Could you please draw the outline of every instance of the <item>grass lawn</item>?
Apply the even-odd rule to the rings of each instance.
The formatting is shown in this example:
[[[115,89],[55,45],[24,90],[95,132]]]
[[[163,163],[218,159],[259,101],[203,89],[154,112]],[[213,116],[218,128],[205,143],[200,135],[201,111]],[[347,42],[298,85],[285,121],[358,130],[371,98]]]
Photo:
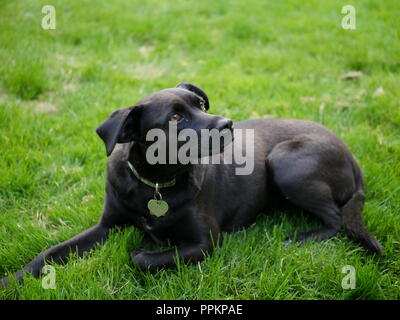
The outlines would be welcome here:
[[[48,1],[2,0],[0,7],[0,276],[20,269],[40,252],[94,225],[100,217],[104,195],[106,159],[103,143],[93,131],[114,110],[131,105],[147,94],[186,81],[194,83],[206,91],[210,99],[212,113],[220,114],[236,121],[261,117],[292,117],[320,122],[338,134],[350,147],[363,169],[367,188],[364,213],[366,224],[384,247],[384,256],[370,256],[342,235],[325,242],[284,246],[283,239],[289,234],[318,226],[319,222],[300,212],[271,212],[260,216],[255,226],[226,237],[224,245],[199,265],[179,265],[177,269],[161,271],[153,275],[141,273],[131,266],[129,252],[139,247],[158,248],[143,237],[143,232],[131,228],[113,233],[106,244],[80,258],[74,257],[64,266],[56,266],[56,290],[43,290],[40,280],[28,278],[24,286],[13,283],[8,289],[0,291],[0,299],[400,299],[400,22],[400,4],[398,0],[355,0],[350,3],[357,9],[356,31],[341,28],[341,7],[349,3],[345,1],[172,1],[148,0],[88,1],[50,1],[56,9],[56,30],[41,29],[42,8]],[[341,289],[344,265],[353,265],[356,271],[356,288],[352,290]],[[350,80],[340,80],[340,76],[351,71],[361,71],[363,76]]]

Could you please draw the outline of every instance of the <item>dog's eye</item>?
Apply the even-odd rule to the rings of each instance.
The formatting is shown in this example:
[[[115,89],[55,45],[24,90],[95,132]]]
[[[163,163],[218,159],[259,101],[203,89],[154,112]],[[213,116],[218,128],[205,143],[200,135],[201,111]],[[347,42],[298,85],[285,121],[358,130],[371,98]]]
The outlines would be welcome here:
[[[179,114],[174,114],[170,117],[169,121],[172,122],[180,122],[178,121],[182,120],[183,117]]]
[[[200,107],[203,112],[207,112],[206,111],[205,103],[202,101],[200,101]]]

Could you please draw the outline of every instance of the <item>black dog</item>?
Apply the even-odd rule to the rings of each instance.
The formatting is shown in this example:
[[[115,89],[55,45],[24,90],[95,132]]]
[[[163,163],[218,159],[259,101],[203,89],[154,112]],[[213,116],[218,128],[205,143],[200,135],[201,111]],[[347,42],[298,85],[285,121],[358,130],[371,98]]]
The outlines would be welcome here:
[[[290,119],[262,119],[243,121],[234,124],[235,129],[254,129],[254,169],[250,175],[235,175],[236,164],[149,164],[146,158],[146,151],[150,144],[145,138],[150,129],[158,128],[166,132],[171,122],[175,123],[178,131],[188,127],[199,133],[202,129],[232,130],[232,121],[215,115],[208,114],[209,102],[203,90],[189,83],[181,83],[176,87],[154,93],[138,102],[136,106],[115,111],[96,131],[104,141],[109,158],[104,209],[98,224],[71,239],[42,252],[23,269],[16,273],[17,279],[22,280],[24,273],[29,272],[38,277],[46,260],[64,264],[70,252],[82,253],[105,241],[109,230],[117,226],[134,226],[146,232],[158,243],[168,240],[177,246],[173,249],[161,252],[141,250],[132,253],[133,264],[143,270],[154,270],[175,265],[176,250],[181,260],[194,262],[202,260],[206,253],[210,253],[216,243],[221,243],[221,232],[230,232],[252,224],[259,213],[265,211],[276,198],[276,193],[280,197],[278,202],[287,201],[321,219],[324,227],[316,230],[297,234],[296,240],[316,239],[321,240],[333,237],[344,227],[349,236],[360,243],[371,253],[382,253],[381,246],[363,224],[362,213],[364,198],[364,185],[360,168],[349,150],[339,138],[322,126],[314,122]],[[153,209],[148,201],[154,198],[157,203]],[[4,277],[1,284],[8,285],[9,279]],[[229,147],[236,147],[236,137]],[[114,150],[116,143],[123,145]],[[164,201],[166,206],[156,206]]]

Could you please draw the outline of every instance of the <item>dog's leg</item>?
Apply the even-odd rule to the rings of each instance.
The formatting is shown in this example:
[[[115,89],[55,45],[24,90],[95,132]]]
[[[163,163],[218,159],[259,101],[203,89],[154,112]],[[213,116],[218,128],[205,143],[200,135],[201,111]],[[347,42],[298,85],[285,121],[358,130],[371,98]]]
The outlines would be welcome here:
[[[306,137],[300,137],[277,144],[268,157],[268,165],[274,182],[286,199],[297,206],[307,211],[321,219],[324,225],[319,229],[296,234],[296,239],[302,241],[311,238],[317,240],[322,240],[334,237],[341,229],[341,212],[334,200],[334,192],[341,195],[343,198],[351,195],[355,188],[352,175],[351,166],[343,156],[343,152],[334,147],[326,143],[321,147],[322,142]]]
[[[21,270],[17,271],[14,275],[22,284],[25,273],[31,273],[36,278],[40,276],[42,268],[46,261],[53,261],[60,264],[65,263],[70,253],[77,253],[80,257],[85,252],[93,248],[98,243],[102,243],[106,240],[109,228],[99,224],[79,234],[71,239],[61,243],[47,250],[42,252]],[[5,287],[9,284],[10,280],[7,276],[6,278],[0,279],[0,287]]]
[[[176,263],[177,254],[180,260],[184,262],[190,262],[194,263],[200,261],[204,259],[206,254],[211,252],[213,247],[211,243],[206,244],[183,244],[179,245],[174,249],[167,250],[162,252],[141,251],[132,253],[133,264],[141,270],[146,271],[153,271],[157,270],[161,268],[166,268],[174,266]]]
[[[281,187],[282,191],[289,201],[319,218],[323,223],[323,227],[316,230],[298,233],[295,237],[297,241],[302,241],[310,238],[316,240],[323,240],[331,238],[337,235],[341,228],[341,222],[340,211],[335,204],[332,198],[330,189],[328,185],[322,182],[313,182],[308,185],[298,186],[297,190],[290,188]],[[294,235],[288,237],[288,239],[293,239]]]

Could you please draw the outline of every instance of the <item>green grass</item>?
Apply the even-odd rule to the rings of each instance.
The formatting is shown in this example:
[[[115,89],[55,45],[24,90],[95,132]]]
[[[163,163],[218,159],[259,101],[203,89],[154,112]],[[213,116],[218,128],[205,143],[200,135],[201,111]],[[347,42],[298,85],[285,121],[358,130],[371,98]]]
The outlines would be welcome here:
[[[41,29],[41,8],[49,1],[2,1],[0,6],[0,274],[5,275],[22,267],[41,251],[86,229],[98,221],[103,204],[106,160],[103,144],[93,131],[113,110],[131,105],[147,94],[186,81],[197,84],[209,94],[212,112],[238,120],[260,117],[293,117],[320,122],[338,134],[351,148],[363,168],[367,190],[364,214],[367,226],[384,246],[385,254],[380,257],[367,256],[363,250],[343,236],[321,243],[284,246],[283,239],[292,232],[308,230],[319,223],[301,214],[275,212],[260,217],[256,225],[247,230],[226,236],[225,244],[199,265],[179,265],[176,270],[161,271],[153,275],[141,273],[130,265],[129,251],[139,247],[157,248],[137,230],[129,229],[114,233],[105,245],[81,258],[73,257],[66,266],[55,266],[57,274],[57,290],[43,290],[40,281],[29,277],[23,287],[14,283],[6,290],[0,291],[0,299],[400,299],[400,88],[400,3],[396,0],[352,0],[357,12],[357,29],[349,32],[341,28],[341,8],[347,1],[220,1],[97,1],[52,1],[57,13],[57,30]],[[357,281],[355,290],[343,290],[341,286],[343,265],[353,265],[356,269]],[[362,78],[346,81],[337,80],[343,73],[357,70],[364,72]],[[383,87],[384,95],[373,96],[378,87]]]

